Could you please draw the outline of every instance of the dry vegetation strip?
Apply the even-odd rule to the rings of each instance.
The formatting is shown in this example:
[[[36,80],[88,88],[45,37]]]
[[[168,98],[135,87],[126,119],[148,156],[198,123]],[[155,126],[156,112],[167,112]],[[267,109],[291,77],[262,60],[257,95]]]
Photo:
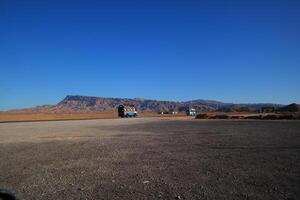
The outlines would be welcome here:
[[[20,113],[0,113],[0,123],[3,122],[16,122],[35,121],[48,121],[69,120],[90,119],[107,119],[116,118],[118,117],[116,112],[109,112],[105,113]],[[144,112],[139,114],[139,117],[171,117],[184,116],[184,114],[182,113],[174,115],[170,114],[161,115],[153,112]]]
[[[186,115],[185,113],[171,114],[159,114],[156,112],[143,112],[138,114],[140,115],[138,116],[143,117],[175,117],[186,116]]]
[[[300,118],[300,113],[199,113],[196,117],[196,119],[244,119],[263,120],[299,120]]]
[[[66,114],[56,113],[43,113],[25,114],[21,114],[1,113],[0,116],[0,122],[11,122],[32,121],[45,121],[66,120],[87,119],[103,119],[116,118],[118,114],[114,113],[75,113],[69,114],[71,113]]]

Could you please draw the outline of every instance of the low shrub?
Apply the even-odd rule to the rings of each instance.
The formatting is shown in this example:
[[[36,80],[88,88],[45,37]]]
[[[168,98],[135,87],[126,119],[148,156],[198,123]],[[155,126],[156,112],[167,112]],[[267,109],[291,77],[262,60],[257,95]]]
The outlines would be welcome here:
[[[294,120],[298,118],[296,115],[290,114],[282,114],[280,115],[268,115],[264,116],[263,120],[264,119],[269,120],[278,120],[282,119],[285,120],[283,119],[290,120]]]
[[[297,119],[297,116],[295,115],[290,114],[287,114],[283,115],[279,115],[278,114],[277,119],[286,119],[290,120]]]
[[[300,114],[277,114],[259,115],[248,115],[250,116],[236,115],[231,116],[224,114],[219,114],[210,116],[206,114],[198,114],[196,117],[196,119],[248,119],[267,120],[300,120]]]
[[[229,116],[224,114],[219,114],[221,115],[215,115],[210,117],[210,119],[229,119],[230,117]]]
[[[279,116],[278,115],[268,114],[270,115],[266,115],[262,117],[262,119],[269,120],[275,120],[279,119]]]
[[[262,115],[252,115],[250,116],[246,116],[245,119],[262,119]]]
[[[244,116],[231,116],[230,119],[244,119]]]
[[[207,119],[210,117],[206,114],[197,114],[195,118],[198,119]]]
[[[270,115],[266,115],[262,117],[262,119],[267,120],[293,120],[300,119],[300,117],[298,115],[292,114],[278,114],[280,115],[268,114]]]

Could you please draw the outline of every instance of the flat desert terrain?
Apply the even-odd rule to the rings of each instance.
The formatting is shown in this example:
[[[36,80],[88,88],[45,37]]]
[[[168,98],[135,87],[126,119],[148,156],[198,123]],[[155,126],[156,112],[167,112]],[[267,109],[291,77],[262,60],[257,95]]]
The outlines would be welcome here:
[[[300,121],[213,120],[196,120],[185,117],[179,118],[146,118],[124,119],[110,119],[63,121],[0,123],[0,189],[7,189],[11,191],[20,199],[158,199],[259,199],[263,200],[300,199]]]
[[[23,122],[44,121],[55,121],[74,120],[78,120],[97,119],[109,119],[118,118],[118,116],[116,112],[99,113],[10,113],[0,112],[0,123],[13,122]],[[180,117],[185,116],[185,113],[179,113],[175,115],[169,114],[160,115],[160,114],[153,112],[141,112],[140,114],[139,112],[139,117]]]

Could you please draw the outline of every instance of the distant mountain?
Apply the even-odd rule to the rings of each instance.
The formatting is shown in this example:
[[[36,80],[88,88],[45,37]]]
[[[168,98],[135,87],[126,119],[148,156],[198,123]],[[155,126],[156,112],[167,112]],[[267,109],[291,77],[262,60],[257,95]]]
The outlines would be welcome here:
[[[260,104],[230,104],[224,105],[220,108],[216,110],[218,111],[221,112],[258,112],[262,109],[260,108],[265,108],[270,107],[275,109],[273,110],[276,110],[284,106],[280,104],[262,103],[258,103]]]
[[[154,112],[163,111],[184,111],[191,107],[195,108],[199,111],[212,111],[216,110],[219,106],[224,104],[222,102],[214,101],[198,100],[182,102],[170,101],[165,101],[153,100],[138,98],[131,99],[127,98],[108,98],[100,97],[78,96],[73,96],[69,95],[55,106],[58,108],[64,110],[72,110],[78,112],[84,111],[91,112],[106,112],[115,111],[118,106],[122,104],[125,105],[135,105],[139,111],[150,111]]]
[[[7,112],[20,113],[72,113],[95,112],[109,112],[116,111],[117,107],[122,104],[125,105],[135,105],[139,111],[149,111],[153,112],[166,111],[177,111],[181,112],[186,110],[190,108],[195,108],[199,112],[224,111],[224,112],[228,111],[232,112],[239,111],[237,112],[250,111],[259,111],[262,107],[271,106],[278,108],[282,107],[284,105],[272,104],[239,104],[225,103],[217,101],[210,100],[206,100],[178,101],[168,101],[154,100],[138,98],[131,99],[127,98],[117,98],[95,97],[87,96],[71,95],[67,95],[62,101],[55,105],[50,105],[40,106],[33,108],[13,110]]]
[[[281,112],[300,112],[300,105],[295,103],[279,108],[278,110]]]

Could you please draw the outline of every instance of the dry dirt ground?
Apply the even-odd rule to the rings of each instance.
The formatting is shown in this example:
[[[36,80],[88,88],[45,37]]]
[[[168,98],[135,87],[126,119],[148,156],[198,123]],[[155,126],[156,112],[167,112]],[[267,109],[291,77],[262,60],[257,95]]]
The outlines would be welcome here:
[[[54,121],[71,120],[75,120],[96,119],[109,119],[118,118],[118,116],[116,112],[112,112],[92,113],[25,113],[27,112],[21,113],[14,113],[0,112],[0,123],[13,122],[23,122],[44,121]],[[172,114],[167,114],[161,115],[155,112],[140,112],[138,117],[168,117],[166,118],[175,117],[181,117],[187,115],[184,113],[179,113],[174,115]]]
[[[139,118],[135,119],[112,119],[50,122],[4,123],[0,124],[0,188],[4,188],[14,192],[19,199],[152,199],[260,199],[264,200],[285,199],[300,199],[300,121],[273,121],[195,120],[184,118],[169,119],[151,118]]]

